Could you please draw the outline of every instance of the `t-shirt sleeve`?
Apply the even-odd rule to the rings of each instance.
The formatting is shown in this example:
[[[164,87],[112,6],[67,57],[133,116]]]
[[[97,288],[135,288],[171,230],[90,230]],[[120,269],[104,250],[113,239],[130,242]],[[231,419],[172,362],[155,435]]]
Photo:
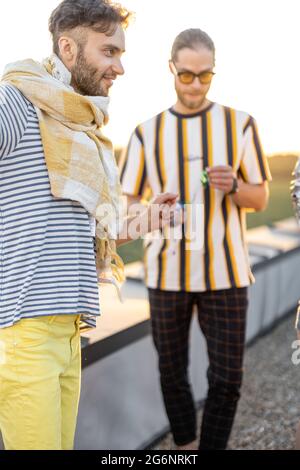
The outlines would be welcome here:
[[[1,83],[0,86],[0,160],[15,150],[23,135],[26,128],[29,103],[23,95],[14,87],[5,83]]]
[[[120,176],[123,192],[133,196],[142,196],[147,185],[147,173],[145,157],[145,147],[141,127],[137,127],[131,137],[128,145],[122,156],[120,166]]]
[[[266,181],[271,181],[272,179],[266,155],[264,154],[259,135],[256,122],[251,115],[249,116],[243,130],[243,149],[239,172],[245,182],[252,184],[260,184]]]

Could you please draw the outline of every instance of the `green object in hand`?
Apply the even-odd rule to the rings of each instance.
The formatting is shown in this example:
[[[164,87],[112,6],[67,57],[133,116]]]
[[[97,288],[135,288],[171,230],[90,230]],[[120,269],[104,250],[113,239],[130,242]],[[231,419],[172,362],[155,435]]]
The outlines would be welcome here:
[[[206,170],[203,170],[200,177],[201,182],[203,186],[203,187],[207,187],[209,183],[209,181],[208,174]]]

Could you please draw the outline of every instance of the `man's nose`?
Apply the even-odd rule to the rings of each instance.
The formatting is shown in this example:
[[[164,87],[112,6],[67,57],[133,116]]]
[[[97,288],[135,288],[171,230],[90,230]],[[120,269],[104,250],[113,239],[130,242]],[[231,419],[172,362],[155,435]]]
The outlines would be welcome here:
[[[125,71],[121,61],[119,58],[118,61],[117,59],[113,66],[114,72],[119,75],[124,75]]]
[[[195,77],[194,80],[191,85],[194,90],[196,91],[200,91],[202,89],[202,85],[199,79],[199,77]]]

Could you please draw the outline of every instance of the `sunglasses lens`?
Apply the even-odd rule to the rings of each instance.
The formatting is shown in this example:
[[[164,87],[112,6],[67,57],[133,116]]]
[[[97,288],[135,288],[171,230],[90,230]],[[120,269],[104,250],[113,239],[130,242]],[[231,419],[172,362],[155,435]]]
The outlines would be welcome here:
[[[200,75],[200,80],[202,84],[208,84],[210,83],[212,79],[214,74],[211,72],[204,72],[204,73]]]
[[[180,73],[178,76],[181,83],[186,84],[191,84],[193,82],[194,78],[195,77],[193,73],[187,72],[183,72],[185,73]]]

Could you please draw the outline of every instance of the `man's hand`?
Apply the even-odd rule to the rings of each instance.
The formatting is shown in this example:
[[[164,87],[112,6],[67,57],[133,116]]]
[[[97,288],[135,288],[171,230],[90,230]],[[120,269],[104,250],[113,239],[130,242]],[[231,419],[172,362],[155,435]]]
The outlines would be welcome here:
[[[174,215],[174,213],[178,196],[176,193],[165,193],[159,194],[152,199],[147,209],[148,213],[148,217],[150,230],[149,231],[151,232],[156,230],[162,228],[170,223]]]
[[[232,195],[233,202],[238,206],[247,209],[251,209],[257,211],[261,211],[265,209],[268,203],[269,193],[267,180],[256,184],[247,183],[240,178],[238,180],[238,191],[233,194]],[[231,166],[216,166],[206,169],[209,177],[209,184],[215,189],[222,190],[224,194],[228,194],[232,191],[234,179],[236,175]]]
[[[128,217],[121,231],[118,235],[117,246],[130,242],[146,235],[148,233],[160,229],[169,224],[173,217],[176,205],[176,201],[179,195],[172,193],[163,193],[156,196],[145,209],[141,204],[140,207],[141,210],[138,214]]]
[[[209,177],[209,184],[214,188],[222,191],[226,194],[232,191],[234,179],[237,177],[231,166],[215,166],[213,167],[207,168],[207,172]]]

